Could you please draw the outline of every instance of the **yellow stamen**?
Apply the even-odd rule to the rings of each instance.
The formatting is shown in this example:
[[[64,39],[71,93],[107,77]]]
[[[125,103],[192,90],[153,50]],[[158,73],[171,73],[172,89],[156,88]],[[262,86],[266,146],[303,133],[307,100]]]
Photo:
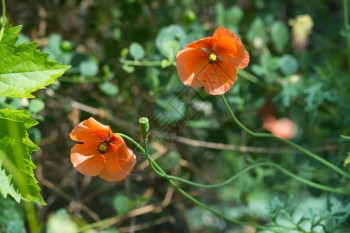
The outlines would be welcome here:
[[[211,52],[209,56],[209,63],[212,64],[216,62],[217,60],[217,55],[215,53]]]
[[[105,153],[108,149],[109,145],[109,142],[105,141],[101,143],[100,143],[98,147],[98,151],[101,153]]]

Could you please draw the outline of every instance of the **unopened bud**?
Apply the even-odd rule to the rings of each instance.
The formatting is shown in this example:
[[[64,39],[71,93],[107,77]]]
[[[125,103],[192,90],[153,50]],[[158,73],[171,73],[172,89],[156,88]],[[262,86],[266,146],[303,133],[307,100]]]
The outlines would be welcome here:
[[[139,120],[139,126],[141,138],[143,141],[147,141],[149,130],[149,121],[147,117],[141,117]]]

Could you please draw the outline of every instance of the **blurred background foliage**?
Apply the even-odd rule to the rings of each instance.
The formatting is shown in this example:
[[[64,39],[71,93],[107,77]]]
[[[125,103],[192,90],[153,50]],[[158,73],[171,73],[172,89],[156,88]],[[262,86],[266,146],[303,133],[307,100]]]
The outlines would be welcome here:
[[[167,173],[203,183],[215,183],[225,180],[250,165],[262,161],[274,162],[307,179],[331,186],[344,185],[340,177],[314,161],[276,141],[250,137],[233,124],[220,98],[205,94],[203,90],[184,87],[177,77],[175,65],[176,53],[191,41],[208,36],[219,26],[224,26],[239,34],[251,56],[250,65],[239,74],[235,84],[226,96],[238,117],[248,128],[263,133],[266,117],[287,118],[298,127],[292,140],[310,149],[338,166],[342,166],[349,149],[349,143],[338,136],[349,135],[350,112],[349,69],[341,1],[325,0],[312,2],[299,0],[239,0],[235,1],[191,0],[41,0],[9,0],[7,4],[7,17],[12,25],[24,25],[19,42],[38,41],[39,47],[53,58],[72,67],[55,84],[36,93],[36,99],[0,98],[0,106],[16,109],[25,109],[40,122],[39,126],[30,130],[31,137],[42,149],[32,156],[37,168],[35,173],[48,206],[19,207],[9,199],[0,199],[0,232],[25,232],[25,228],[35,232],[155,232],[206,232],[245,233],[258,231],[248,226],[233,226],[190,203],[172,189],[165,180],[155,176],[147,166],[141,154],[137,153],[139,161],[132,175],[121,183],[109,184],[97,178],[83,177],[72,169],[69,156],[72,143],[68,134],[80,121],[92,116],[109,125],[115,130],[139,139],[137,122],[139,117],[146,116],[151,119],[151,152]],[[256,223],[282,226],[285,232],[350,232],[348,197],[326,193],[300,184],[271,167],[264,166],[243,174],[229,185],[213,190],[196,189],[185,185],[181,186],[194,196],[229,217]]]

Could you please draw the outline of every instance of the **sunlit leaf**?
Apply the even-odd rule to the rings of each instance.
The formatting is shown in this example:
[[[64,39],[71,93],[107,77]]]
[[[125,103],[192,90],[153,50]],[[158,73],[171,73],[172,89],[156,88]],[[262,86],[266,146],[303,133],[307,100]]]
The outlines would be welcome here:
[[[36,51],[37,43],[23,43],[18,45],[14,45],[17,40],[19,32],[22,28],[19,26],[15,27],[10,27],[6,28],[2,39],[0,43],[0,96],[17,97],[34,97],[31,93],[46,86],[55,82],[55,79],[62,75],[69,67],[58,63],[48,58],[48,55],[37,50]]]
[[[0,193],[5,197],[8,195],[12,196],[16,201],[23,199],[27,201],[33,201],[41,204],[45,204],[40,194],[40,189],[33,174],[33,170],[35,166],[31,160],[30,154],[34,151],[39,150],[38,146],[31,141],[28,136],[27,129],[37,124],[30,116],[23,111],[3,109],[0,112],[0,159],[1,163],[0,170]]]

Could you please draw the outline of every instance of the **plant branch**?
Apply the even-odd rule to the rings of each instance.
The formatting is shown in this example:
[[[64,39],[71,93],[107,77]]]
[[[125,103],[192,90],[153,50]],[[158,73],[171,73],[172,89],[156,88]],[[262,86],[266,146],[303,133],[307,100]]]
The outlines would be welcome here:
[[[228,218],[223,214],[209,207],[203,203],[199,201],[182,189],[171,179],[168,176],[162,169],[151,157],[148,152],[148,150],[147,141],[145,144],[145,150],[147,158],[150,164],[153,171],[160,176],[164,178],[179,192],[195,204],[201,207],[206,210],[230,223],[241,225],[245,225],[257,228],[257,229],[266,230],[272,231],[278,233],[283,233],[282,231],[275,229],[272,227],[268,227],[262,226],[252,223],[245,222]]]
[[[266,133],[256,133],[252,131],[243,125],[236,117],[230,107],[224,95],[221,95],[223,101],[230,115],[236,124],[242,129],[250,135],[252,136],[264,138],[271,138],[276,139],[283,142],[292,147],[302,152],[310,157],[315,160],[319,162],[338,173],[347,178],[350,179],[350,174],[339,168],[333,164],[324,159],[317,155],[311,152],[291,141],[287,139],[281,138],[272,134]]]

